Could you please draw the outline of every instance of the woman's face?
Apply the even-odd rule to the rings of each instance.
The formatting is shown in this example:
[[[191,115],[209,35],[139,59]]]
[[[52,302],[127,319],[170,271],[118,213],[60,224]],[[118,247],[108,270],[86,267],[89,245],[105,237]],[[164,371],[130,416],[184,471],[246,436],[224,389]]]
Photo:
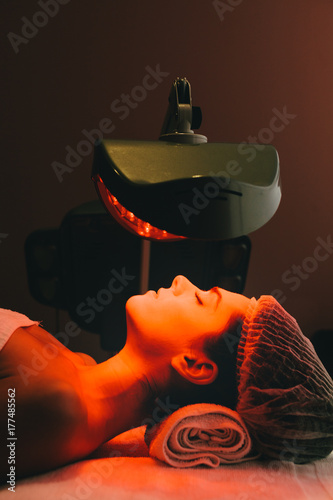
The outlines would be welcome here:
[[[161,288],[158,292],[150,291],[145,294],[131,297],[126,304],[127,324],[127,344],[133,344],[146,353],[153,352],[173,353],[178,351],[181,346],[191,346],[205,335],[209,336],[221,334],[232,316],[243,317],[250,301],[247,297],[215,287],[207,291],[200,290],[183,276],[177,276],[173,281],[172,285],[169,289]]]

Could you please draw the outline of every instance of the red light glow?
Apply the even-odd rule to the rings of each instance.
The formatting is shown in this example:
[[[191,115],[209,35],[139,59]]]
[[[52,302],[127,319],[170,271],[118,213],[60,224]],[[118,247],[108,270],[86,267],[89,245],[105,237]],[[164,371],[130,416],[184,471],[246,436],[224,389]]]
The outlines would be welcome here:
[[[94,180],[101,198],[104,204],[109,212],[117,222],[131,232],[142,237],[154,240],[164,240],[173,241],[182,239],[186,239],[184,237],[172,234],[164,230],[154,227],[149,223],[142,220],[137,217],[123,206],[119,202],[116,197],[112,195],[103,182],[99,175]]]

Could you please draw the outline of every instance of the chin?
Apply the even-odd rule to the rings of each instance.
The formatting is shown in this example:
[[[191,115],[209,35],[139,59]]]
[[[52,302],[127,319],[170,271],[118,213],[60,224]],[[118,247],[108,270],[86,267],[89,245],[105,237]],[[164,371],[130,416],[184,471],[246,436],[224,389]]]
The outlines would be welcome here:
[[[138,295],[134,295],[136,296],[132,296],[127,300],[125,308],[126,310],[126,315],[131,315],[131,310],[132,312],[133,308],[137,302],[137,298],[141,296]]]
[[[127,318],[129,317],[134,318],[138,316],[140,316],[140,312],[142,312],[145,306],[147,299],[146,300],[146,295],[134,295],[127,300],[125,308],[126,310],[126,314]]]
[[[154,301],[157,297],[156,292],[152,290],[148,290],[145,294],[135,295],[132,296],[127,300],[126,305],[126,309],[131,308],[133,304],[141,304],[141,306],[146,303],[150,303],[153,298]]]

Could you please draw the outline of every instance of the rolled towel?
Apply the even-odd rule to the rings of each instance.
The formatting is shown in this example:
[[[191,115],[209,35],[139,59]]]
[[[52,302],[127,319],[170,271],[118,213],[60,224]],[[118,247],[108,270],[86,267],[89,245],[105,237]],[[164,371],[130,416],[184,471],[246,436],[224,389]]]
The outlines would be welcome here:
[[[146,430],[145,440],[149,449],[149,455],[167,463],[172,466],[181,468],[205,465],[215,468],[222,464],[232,464],[258,458],[258,454],[252,451],[252,441],[245,425],[238,413],[226,407],[214,404],[201,403],[183,407],[177,410],[152,428]]]

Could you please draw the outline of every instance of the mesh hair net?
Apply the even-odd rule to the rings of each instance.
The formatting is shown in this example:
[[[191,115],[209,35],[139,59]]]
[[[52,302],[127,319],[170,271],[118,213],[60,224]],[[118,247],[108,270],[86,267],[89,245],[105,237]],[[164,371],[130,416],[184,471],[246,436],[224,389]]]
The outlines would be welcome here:
[[[333,382],[317,355],[310,341],[302,333],[295,319],[287,313],[272,296],[263,296],[258,300],[252,299],[246,314],[237,353],[237,368],[238,400],[236,409],[244,420],[258,450],[265,456],[283,460],[290,460],[296,463],[306,463],[327,456],[333,449]]]

